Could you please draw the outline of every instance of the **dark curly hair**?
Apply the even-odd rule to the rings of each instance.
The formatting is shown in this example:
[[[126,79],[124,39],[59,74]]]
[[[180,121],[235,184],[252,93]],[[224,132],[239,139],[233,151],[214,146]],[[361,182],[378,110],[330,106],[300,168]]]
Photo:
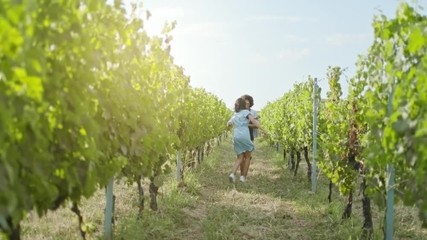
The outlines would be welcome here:
[[[244,99],[241,97],[237,99],[235,103],[234,108],[235,112],[239,112],[241,110],[246,109],[246,104],[245,99]]]
[[[248,100],[249,102],[249,107],[251,107],[255,104],[254,103],[253,97],[247,94],[243,95],[241,98],[245,99],[243,100]]]

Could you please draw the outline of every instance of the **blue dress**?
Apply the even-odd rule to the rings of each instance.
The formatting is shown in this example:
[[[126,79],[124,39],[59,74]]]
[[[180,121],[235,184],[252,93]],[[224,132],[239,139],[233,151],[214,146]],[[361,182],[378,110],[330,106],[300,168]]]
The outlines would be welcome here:
[[[239,112],[235,113],[229,121],[231,123],[234,125],[233,133],[233,137],[234,149],[237,155],[239,155],[245,152],[250,151],[250,152],[254,150],[254,145],[251,140],[250,138],[250,134],[248,126],[250,120],[246,117],[251,113],[247,110],[240,110]]]

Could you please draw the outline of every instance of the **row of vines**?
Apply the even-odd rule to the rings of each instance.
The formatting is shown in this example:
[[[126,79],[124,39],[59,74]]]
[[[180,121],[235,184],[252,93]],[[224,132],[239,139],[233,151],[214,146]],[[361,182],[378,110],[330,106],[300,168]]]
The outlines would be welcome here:
[[[134,4],[132,13],[127,14],[120,0],[108,5],[105,1],[90,1],[78,0],[62,1],[32,0],[14,1],[0,0],[0,222],[1,236],[11,239],[20,239],[20,223],[27,213],[34,210],[40,215],[57,208],[67,201],[72,201],[75,207],[83,197],[89,197],[99,188],[104,186],[112,176],[122,177],[131,182],[139,181],[143,178],[148,178],[155,183],[157,177],[170,171],[176,153],[204,147],[206,142],[221,135],[225,130],[225,123],[231,113],[217,97],[201,89],[192,88],[189,84],[189,77],[184,74],[183,69],[175,64],[170,53],[171,31],[175,24],[166,24],[163,33],[158,36],[149,36],[143,28],[145,19],[139,18],[142,8]]]
[[[348,196],[348,204],[343,214],[343,218],[349,217],[357,180],[361,179],[361,186],[364,222],[363,238],[371,238],[373,229],[370,203],[372,199],[378,206],[385,207],[387,188],[393,187],[399,199],[406,205],[419,207],[419,216],[425,228],[427,224],[427,138],[427,64],[427,17],[422,15],[413,7],[403,2],[399,7],[395,18],[389,19],[382,15],[376,17],[373,24],[375,35],[367,54],[359,58],[355,75],[350,79],[347,99],[342,97],[342,90],[339,81],[343,76],[343,69],[339,67],[329,67],[326,78],[329,84],[326,99],[320,100],[320,91],[314,95],[318,100],[318,152],[316,157],[320,169],[330,180],[330,190],[334,183],[342,194]],[[305,154],[309,172],[311,168],[306,148],[311,146],[313,130],[312,122],[313,106],[313,79],[309,78],[306,82],[295,84],[294,89],[268,105],[260,113],[263,119],[263,128],[271,141],[278,142],[284,146],[284,154],[291,153],[291,164],[296,153],[298,163],[301,159],[300,152]],[[394,166],[396,179],[394,185],[390,186],[387,171],[387,165]],[[292,163],[291,168],[297,171]]]

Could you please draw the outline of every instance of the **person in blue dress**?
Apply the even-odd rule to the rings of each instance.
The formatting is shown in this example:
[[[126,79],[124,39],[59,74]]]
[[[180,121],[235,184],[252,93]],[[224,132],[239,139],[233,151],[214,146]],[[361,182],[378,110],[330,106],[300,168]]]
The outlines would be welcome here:
[[[249,171],[250,163],[252,159],[252,153],[249,159],[245,158],[244,157],[240,166],[240,170],[241,174],[240,179],[241,182],[245,182]],[[254,100],[252,96],[246,94],[241,97],[245,100],[246,104],[246,108],[258,122],[259,124],[259,119],[257,111],[251,108],[254,104]],[[250,122],[249,127],[250,137],[252,142],[254,142],[254,139],[257,137],[258,133],[258,128],[252,124]]]
[[[233,167],[232,172],[229,176],[230,182],[235,182],[236,177],[236,173],[244,158],[246,159],[250,159],[251,153],[255,148],[250,136],[249,128],[248,127],[250,123],[255,127],[259,127],[259,123],[246,107],[246,101],[242,98],[238,98],[235,103],[234,107],[236,111],[227,124],[229,126],[233,126],[233,139],[234,149],[237,155],[237,158]]]

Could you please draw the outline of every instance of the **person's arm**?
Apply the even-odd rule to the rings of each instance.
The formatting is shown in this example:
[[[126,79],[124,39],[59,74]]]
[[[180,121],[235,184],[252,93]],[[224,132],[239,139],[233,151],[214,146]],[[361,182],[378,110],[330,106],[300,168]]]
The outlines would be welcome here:
[[[254,120],[255,118],[258,122],[258,126],[259,124],[258,118],[259,120],[259,116],[257,112],[258,111],[252,110],[250,112],[251,114],[254,118]],[[259,128],[259,126],[258,127],[254,124],[251,122],[250,122],[248,126],[251,128]]]
[[[229,127],[233,125],[233,123],[234,115],[228,120],[227,125],[227,127]]]
[[[250,123],[249,122],[249,127],[258,128],[260,127],[259,122],[252,114],[249,114],[248,116]]]
[[[255,124],[249,123],[248,127],[253,128],[259,128],[254,125]]]

